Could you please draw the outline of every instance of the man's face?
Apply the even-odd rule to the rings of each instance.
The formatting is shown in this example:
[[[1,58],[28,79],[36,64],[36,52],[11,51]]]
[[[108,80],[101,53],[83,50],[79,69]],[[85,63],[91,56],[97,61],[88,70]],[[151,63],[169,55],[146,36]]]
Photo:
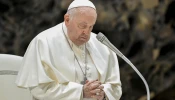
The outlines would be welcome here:
[[[71,20],[70,17],[67,21],[67,23],[65,19],[65,22],[67,27],[68,35],[70,39],[74,44],[78,45],[78,46],[83,44],[87,42],[90,38],[90,35],[92,34],[90,34],[96,21],[97,15],[95,10],[91,8],[88,9],[92,9],[88,11],[90,12],[76,12],[76,13]]]

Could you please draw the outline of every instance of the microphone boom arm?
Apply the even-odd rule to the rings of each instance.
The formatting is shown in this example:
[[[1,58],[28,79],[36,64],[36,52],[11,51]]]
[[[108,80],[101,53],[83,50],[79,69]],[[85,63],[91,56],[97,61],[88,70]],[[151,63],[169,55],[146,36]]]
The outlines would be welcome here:
[[[130,62],[131,61],[127,59],[115,46],[111,44],[109,40],[100,32],[97,36],[97,38],[101,43],[105,45],[113,51],[119,56],[132,67],[142,80],[144,83],[146,88],[147,94],[147,100],[150,100],[150,94],[149,87],[145,79],[135,66]]]

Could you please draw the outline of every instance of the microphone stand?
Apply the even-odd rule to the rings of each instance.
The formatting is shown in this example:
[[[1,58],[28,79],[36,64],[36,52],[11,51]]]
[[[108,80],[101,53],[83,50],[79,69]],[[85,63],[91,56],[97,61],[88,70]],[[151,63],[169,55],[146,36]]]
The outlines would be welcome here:
[[[137,69],[130,61],[130,60],[127,59],[114,45],[113,46],[111,42],[110,44],[110,42],[100,31],[99,36],[99,38],[97,34],[97,39],[102,43],[112,50],[113,51],[125,61],[132,67],[142,80],[144,83],[146,88],[147,94],[147,100],[150,100],[150,94],[149,87],[145,79],[142,75]]]
[[[147,100],[150,100],[150,96],[149,87],[145,79],[137,69],[127,58],[123,55],[121,58],[129,64],[135,71],[140,77],[144,83],[146,88],[147,94]]]

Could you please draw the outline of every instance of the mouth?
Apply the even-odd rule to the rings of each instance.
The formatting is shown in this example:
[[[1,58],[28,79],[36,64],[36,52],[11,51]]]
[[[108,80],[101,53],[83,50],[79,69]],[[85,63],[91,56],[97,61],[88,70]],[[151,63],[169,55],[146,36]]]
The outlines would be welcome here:
[[[81,38],[83,39],[87,39],[89,37],[87,36],[82,36]]]
[[[86,40],[87,42],[88,37],[80,37],[80,40],[85,42]]]
[[[83,39],[87,39],[87,37],[80,37]]]

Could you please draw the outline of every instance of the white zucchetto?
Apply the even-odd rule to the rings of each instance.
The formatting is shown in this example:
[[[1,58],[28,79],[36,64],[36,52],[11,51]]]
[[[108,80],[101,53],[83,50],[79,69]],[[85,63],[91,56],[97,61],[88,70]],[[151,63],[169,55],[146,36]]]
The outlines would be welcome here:
[[[69,5],[68,10],[69,10],[73,8],[80,7],[87,7],[85,6],[90,7],[96,10],[95,6],[94,5],[91,1],[87,0],[75,0]]]

